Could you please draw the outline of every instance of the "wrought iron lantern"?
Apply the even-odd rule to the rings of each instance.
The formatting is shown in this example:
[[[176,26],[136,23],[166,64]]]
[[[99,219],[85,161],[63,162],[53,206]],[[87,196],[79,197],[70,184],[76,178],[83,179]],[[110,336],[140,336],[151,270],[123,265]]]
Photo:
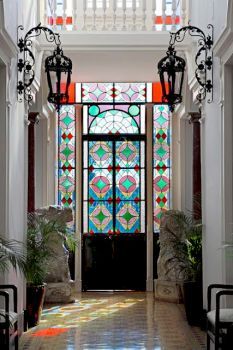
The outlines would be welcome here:
[[[176,51],[175,51],[173,46],[170,45],[167,52],[167,56],[160,60],[158,66],[160,78],[162,89],[162,102],[166,103],[170,106],[171,110],[175,104],[182,102],[182,89],[184,77],[184,73],[186,64],[184,59],[176,55]]]
[[[18,99],[21,103],[24,99],[30,103],[33,99],[32,92],[32,84],[35,78],[35,72],[34,68],[35,62],[35,57],[33,53],[32,42],[32,38],[39,36],[43,32],[48,42],[56,44],[56,48],[53,53],[53,55],[46,58],[45,63],[45,72],[46,70],[49,89],[48,101],[54,104],[59,108],[59,104],[68,102],[68,91],[71,79],[72,66],[72,62],[68,57],[64,56],[63,51],[61,48],[60,35],[54,32],[49,28],[43,26],[39,25],[29,30],[23,39],[22,37],[18,39],[18,45],[20,52],[18,62],[18,81],[17,85]],[[22,25],[18,27],[18,32],[24,29]]]
[[[71,80],[72,62],[69,58],[63,55],[63,51],[58,44],[58,46],[54,51],[52,56],[47,57],[45,61],[45,71],[47,74],[47,78],[49,89],[48,101],[58,106],[62,103],[67,103],[69,98],[68,91]],[[65,82],[65,86],[62,90],[61,82]]]
[[[190,36],[199,37],[198,44],[198,51],[195,57],[195,62],[197,66],[195,73],[196,78],[200,86],[197,99],[200,102],[206,98],[206,94],[212,92],[213,94],[213,72],[212,68],[213,62],[212,54],[210,51],[213,44],[213,26],[209,24],[207,28],[212,29],[212,33],[206,36],[203,31],[196,27],[190,25],[183,27],[174,33],[170,32],[170,41],[166,56],[159,61],[158,66],[158,73],[159,73],[162,90],[162,101],[168,104],[171,111],[174,111],[175,105],[182,102],[182,89],[184,80],[184,76],[186,64],[184,59],[176,55],[175,46],[175,42],[182,42],[184,39],[187,32]],[[212,98],[207,101],[212,102],[213,98]]]

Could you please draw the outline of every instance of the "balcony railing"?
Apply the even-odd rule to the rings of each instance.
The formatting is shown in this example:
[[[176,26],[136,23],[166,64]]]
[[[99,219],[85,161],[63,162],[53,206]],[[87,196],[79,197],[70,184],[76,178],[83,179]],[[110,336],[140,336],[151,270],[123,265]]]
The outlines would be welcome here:
[[[180,27],[187,24],[188,0],[39,0],[40,12],[40,20],[44,25],[49,26],[55,30],[88,32],[103,31],[165,31],[176,30]]]

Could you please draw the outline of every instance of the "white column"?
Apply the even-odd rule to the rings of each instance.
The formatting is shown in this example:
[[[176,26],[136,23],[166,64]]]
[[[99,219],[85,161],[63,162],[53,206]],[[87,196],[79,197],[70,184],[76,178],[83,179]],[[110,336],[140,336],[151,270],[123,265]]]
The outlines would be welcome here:
[[[102,30],[106,31],[104,30],[108,29],[106,27],[106,0],[102,0],[102,4],[103,18],[103,23]]]
[[[151,26],[152,30],[156,30],[156,10],[157,0],[152,0],[152,28]]]
[[[147,140],[150,140],[150,142],[147,142],[146,148],[146,152],[147,162],[146,174],[147,184],[147,199],[146,203],[147,207],[147,232],[146,230],[147,238],[147,291],[153,291],[153,167],[152,163],[153,155],[153,141],[152,143],[153,137],[153,105],[151,104],[146,106],[147,128],[146,132]]]
[[[133,22],[132,26],[132,30],[136,30],[136,0],[132,0],[132,22]]]
[[[113,23],[112,30],[116,30],[116,14],[117,4],[117,0],[112,0],[112,4],[113,18]]]
[[[93,16],[93,21],[92,30],[96,31],[96,0],[92,0],[92,4]]]
[[[48,5],[47,1],[49,0],[45,0],[40,4],[42,4],[41,11],[41,20],[43,17],[43,25],[46,25],[44,26],[48,25]]]
[[[165,31],[166,29],[166,0],[162,0],[162,30]]]
[[[87,0],[83,0],[83,25],[82,30],[85,31],[86,29],[86,24],[87,10]]]
[[[56,0],[53,0],[52,5],[51,11],[53,20],[53,29],[56,29],[57,25],[56,27],[57,13],[57,4]]]
[[[181,26],[185,26],[186,24],[186,18],[187,4],[187,0],[181,0]]]
[[[142,0],[142,5],[141,3],[142,11],[142,30],[146,30],[146,0]]]
[[[172,19],[172,31],[175,31],[176,29],[176,19],[177,7],[176,0],[172,0],[172,17],[171,15]]]
[[[63,21],[62,28],[64,30],[66,29],[67,13],[67,0],[63,0],[63,6],[62,21]]]
[[[123,24],[122,29],[124,32],[126,29],[126,0],[122,0],[122,20]]]
[[[78,1],[79,0],[73,0],[72,11],[72,18],[73,30],[77,30],[78,28],[77,17]],[[80,26],[80,23],[79,24]]]

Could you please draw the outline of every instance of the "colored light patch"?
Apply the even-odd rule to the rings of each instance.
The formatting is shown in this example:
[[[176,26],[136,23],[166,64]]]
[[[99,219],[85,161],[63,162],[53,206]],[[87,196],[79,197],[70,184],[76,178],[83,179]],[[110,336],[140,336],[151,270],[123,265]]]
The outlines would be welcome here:
[[[126,308],[131,306],[135,304],[135,302],[130,302],[126,303],[116,303],[115,305],[120,308]]]
[[[62,311],[67,311],[72,312],[85,310],[90,308],[89,307],[88,305],[79,305],[77,306],[66,306],[59,309]]]
[[[106,303],[107,301],[108,300],[104,301],[106,300],[100,300],[94,299],[92,300],[84,300],[80,301],[80,304],[94,305],[97,304],[95,305]]]
[[[97,310],[97,311],[90,314],[93,318],[94,317],[98,318],[103,316],[104,317],[116,312],[119,311],[119,308],[116,309],[108,310],[107,309],[103,310]]]
[[[34,337],[54,337],[64,333],[67,332],[67,329],[63,328],[45,328],[47,329],[43,329],[36,331],[38,332],[32,333],[33,338]]]
[[[57,312],[53,312],[49,314],[45,314],[41,317],[45,318],[44,317],[47,319],[51,319],[49,318],[53,319],[55,317],[60,317],[58,318],[64,317],[70,315],[70,313],[61,312],[57,313],[59,312],[55,313]]]
[[[67,324],[71,324],[70,323],[74,325],[76,323],[74,322],[80,323],[84,323],[92,321],[97,318],[95,317],[85,316],[82,316],[78,317],[69,321],[68,319]]]
[[[55,306],[47,309],[44,309],[42,314],[50,313],[51,312],[55,310],[59,310],[60,307],[59,306]]]

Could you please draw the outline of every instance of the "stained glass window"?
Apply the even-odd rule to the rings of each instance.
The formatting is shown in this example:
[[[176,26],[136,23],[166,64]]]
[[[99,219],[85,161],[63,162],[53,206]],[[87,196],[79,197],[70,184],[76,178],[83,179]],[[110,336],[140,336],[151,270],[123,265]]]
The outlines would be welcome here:
[[[140,129],[145,130],[145,109],[133,104],[129,105],[94,105],[84,106],[84,118],[83,122],[84,128],[84,228],[84,234],[132,234],[145,232],[145,135],[140,134]]]
[[[145,232],[145,139],[146,135],[145,124],[145,102],[160,102],[160,84],[154,83],[110,83],[76,83],[73,92],[76,103],[83,103],[83,172],[84,176],[83,187],[83,214],[84,234],[101,234],[138,233]],[[171,171],[170,148],[171,136],[169,111],[167,106],[156,104],[153,108],[153,201],[154,232],[159,232],[160,219],[162,211],[170,208],[171,202]],[[59,115],[59,133],[58,188],[58,204],[75,209],[75,173],[76,169],[75,158],[75,105],[62,105]]]
[[[151,91],[152,87],[150,83],[113,83],[111,82],[107,83],[76,83],[76,103],[104,103],[108,104],[117,103],[140,103],[151,102]]]
[[[75,195],[76,191],[75,186],[75,168],[76,164],[75,157],[76,152],[75,151],[75,107],[72,105],[62,105],[59,112],[58,133],[58,142],[59,146],[58,153],[58,204],[63,207],[67,207],[71,208],[75,211]]]
[[[84,106],[84,134],[136,134],[145,133],[145,106],[133,104],[127,105],[98,105],[94,104],[92,105]]]
[[[153,169],[154,209],[154,232],[159,232],[160,219],[162,212],[170,208],[171,198],[171,191],[170,187],[171,177],[171,169],[170,148],[171,140],[170,117],[170,113],[167,105],[155,105],[153,109],[153,123],[154,127],[153,134],[153,163],[154,171]]]

